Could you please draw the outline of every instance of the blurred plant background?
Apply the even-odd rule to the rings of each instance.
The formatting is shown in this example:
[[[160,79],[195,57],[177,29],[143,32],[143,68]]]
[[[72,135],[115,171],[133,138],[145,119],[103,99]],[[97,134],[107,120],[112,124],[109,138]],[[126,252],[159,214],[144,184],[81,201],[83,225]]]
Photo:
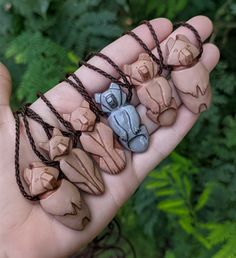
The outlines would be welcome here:
[[[66,73],[75,70],[79,59],[84,57],[91,51],[100,49],[118,37],[125,31],[134,27],[143,19],[150,19],[160,16],[164,16],[174,21],[186,20],[192,16],[200,14],[205,14],[213,20],[215,29],[210,40],[218,45],[221,51],[221,61],[213,73],[211,82],[214,94],[214,99],[211,109],[202,115],[197,123],[185,139],[169,157],[153,171],[136,193],[118,214],[124,235],[132,242],[138,258],[232,258],[236,256],[236,111],[236,0],[228,0],[102,0],[0,0],[0,60],[8,66],[13,77],[14,85],[12,105],[15,109],[23,102],[33,101],[37,90],[44,92],[63,78]],[[100,257],[115,257],[111,254]]]

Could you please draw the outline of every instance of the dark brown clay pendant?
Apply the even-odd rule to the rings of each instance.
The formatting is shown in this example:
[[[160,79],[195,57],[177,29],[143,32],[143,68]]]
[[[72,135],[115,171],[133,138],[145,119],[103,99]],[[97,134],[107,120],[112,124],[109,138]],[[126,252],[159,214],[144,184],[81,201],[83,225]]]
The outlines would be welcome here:
[[[108,173],[112,174],[116,174],[122,171],[126,165],[126,161],[125,154],[120,145],[114,137],[112,129],[107,125],[101,122],[95,123],[94,113],[90,110],[88,104],[85,100],[82,104],[83,114],[86,114],[86,120],[85,124],[90,125],[90,127],[86,126],[80,127],[82,132],[80,137],[80,141],[85,151],[89,152],[96,161],[101,169]],[[64,115],[65,119],[70,122],[75,129],[78,128],[78,121],[81,121],[81,107],[79,107],[70,114]],[[93,130],[89,130],[92,128],[93,126]]]
[[[167,80],[163,77],[158,75],[158,66],[152,59],[149,55],[145,53],[141,53],[137,61],[129,65],[124,65],[124,71],[131,81],[133,85],[135,85],[137,90],[137,94],[140,101],[147,109],[147,115],[153,122],[161,125],[162,126],[170,126],[175,122],[177,114],[177,105],[175,100],[172,94],[172,89]]]
[[[60,161],[60,167],[63,172],[70,181],[78,186],[82,190],[91,194],[96,194],[96,195],[104,193],[104,184],[102,179],[100,173],[91,159],[85,152],[80,149],[76,148],[72,149],[71,142],[69,138],[62,135],[62,133],[56,127],[53,131],[53,135],[51,139],[47,142],[39,143],[39,146],[47,152],[51,159]]]
[[[197,114],[205,110],[209,107],[211,100],[211,89],[209,81],[209,72],[201,62],[196,60],[199,54],[198,48],[192,44],[186,36],[180,34],[176,36],[176,39],[170,38],[167,43],[167,56],[166,60],[167,64],[172,66],[173,70],[171,73],[171,77],[173,82],[182,101],[187,108],[192,112]]]

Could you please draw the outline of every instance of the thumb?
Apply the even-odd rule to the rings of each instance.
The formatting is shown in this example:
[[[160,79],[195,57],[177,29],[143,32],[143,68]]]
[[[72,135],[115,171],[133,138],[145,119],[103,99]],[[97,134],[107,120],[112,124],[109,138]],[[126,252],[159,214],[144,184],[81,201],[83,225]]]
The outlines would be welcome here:
[[[12,86],[12,82],[10,74],[7,68],[0,62],[0,129],[4,128],[5,126],[6,125],[14,121],[13,119],[13,115],[10,106],[10,101]]]
[[[7,68],[1,63],[0,64],[0,108],[2,108],[2,106],[9,106],[11,93],[12,85],[11,77],[9,72]]]

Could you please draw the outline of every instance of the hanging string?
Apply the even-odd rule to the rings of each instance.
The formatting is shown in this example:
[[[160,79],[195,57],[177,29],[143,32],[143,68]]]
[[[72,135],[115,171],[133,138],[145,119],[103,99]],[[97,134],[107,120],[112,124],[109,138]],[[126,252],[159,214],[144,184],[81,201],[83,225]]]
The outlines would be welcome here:
[[[184,27],[188,28],[191,32],[192,31],[195,36],[198,43],[199,52],[200,52],[197,58],[199,59],[202,55],[203,51],[203,43],[201,37],[199,33],[193,26],[188,23],[184,22],[176,22],[178,23],[174,23],[174,28],[181,27],[181,26]]]
[[[52,136],[52,133],[51,133],[55,127],[49,124],[42,119],[42,117],[40,117],[37,113],[27,106],[26,112],[25,112],[28,117],[37,122],[42,126],[44,130],[47,135],[47,136],[49,140]],[[63,136],[68,137],[73,137],[73,133],[62,131],[61,131],[63,135]]]
[[[20,156],[19,150],[20,152],[20,122],[19,113],[15,113],[14,115],[15,121],[15,176],[17,184],[20,190],[20,191],[25,198],[31,201],[37,201],[40,199],[36,196],[32,196],[28,194],[25,190],[21,180],[20,173],[19,154]]]
[[[81,80],[73,73],[69,75],[75,80],[75,82],[71,80],[68,78],[65,79],[65,83],[66,82],[76,89],[78,93],[80,93],[89,104],[90,108],[96,116],[96,121],[99,122],[100,120],[100,115],[103,116],[106,114],[98,108],[95,103],[91,96],[89,95],[84,86]]]
[[[156,47],[159,58],[160,64],[159,70],[158,74],[161,75],[163,70],[164,64],[164,59],[160,44],[160,41],[159,41],[154,29],[152,25],[149,21],[145,20],[140,24],[145,24],[148,28],[154,40]]]
[[[124,34],[127,35],[128,35],[134,38],[139,44],[149,55],[153,60],[155,62],[160,66],[161,66],[161,62],[160,61],[152,52],[139,36],[132,31],[129,31]],[[167,69],[168,69],[169,71],[170,67],[164,64],[163,64],[162,68]]]
[[[113,76],[109,74],[103,70],[95,66],[84,61],[80,61],[79,63],[80,65],[84,65],[86,67],[102,75],[106,78],[119,85],[124,88],[126,88],[128,89],[128,93],[127,100],[130,101],[132,97],[132,85],[128,82],[128,84],[120,81],[121,80],[117,79]],[[118,66],[115,64],[114,62],[115,66]],[[127,79],[125,80],[129,81]],[[110,58],[109,60],[111,60]]]
[[[87,56],[86,59],[89,59],[93,57],[93,56],[97,56],[103,59],[109,63],[116,71],[120,76],[124,82],[126,86],[125,86],[128,90],[127,100],[130,101],[132,97],[132,90],[134,87],[127,78],[126,74],[122,71],[122,70],[111,58],[104,54],[100,52],[96,53],[92,53]]]
[[[32,149],[33,151],[37,156],[44,164],[48,166],[59,167],[59,162],[57,161],[49,160],[42,155],[38,150],[36,146],[35,141],[31,133],[31,132],[28,120],[26,114],[26,106],[25,106],[20,110],[23,120],[23,122],[25,127],[26,133]]]
[[[40,97],[47,106],[56,117],[63,126],[71,133],[72,133],[73,137],[73,147],[76,147],[78,144],[79,138],[81,134],[81,132],[80,131],[76,131],[73,127],[70,122],[66,121],[58,112],[51,103],[43,94],[39,93],[38,92],[37,96]]]

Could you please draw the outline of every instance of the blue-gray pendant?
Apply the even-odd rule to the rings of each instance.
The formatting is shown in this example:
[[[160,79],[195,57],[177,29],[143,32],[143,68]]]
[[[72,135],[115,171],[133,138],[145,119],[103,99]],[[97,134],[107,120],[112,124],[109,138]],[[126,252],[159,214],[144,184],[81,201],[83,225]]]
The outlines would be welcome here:
[[[121,87],[117,84],[111,82],[109,89],[102,93],[95,93],[95,99],[96,103],[100,104],[103,112],[108,113],[109,116],[108,119],[109,126],[112,128],[115,133],[119,138],[120,143],[126,148],[134,152],[140,153],[146,151],[148,147],[149,143],[149,137],[147,129],[144,125],[141,124],[141,120],[139,115],[134,106],[126,102],[127,97],[126,93],[122,91]]]

